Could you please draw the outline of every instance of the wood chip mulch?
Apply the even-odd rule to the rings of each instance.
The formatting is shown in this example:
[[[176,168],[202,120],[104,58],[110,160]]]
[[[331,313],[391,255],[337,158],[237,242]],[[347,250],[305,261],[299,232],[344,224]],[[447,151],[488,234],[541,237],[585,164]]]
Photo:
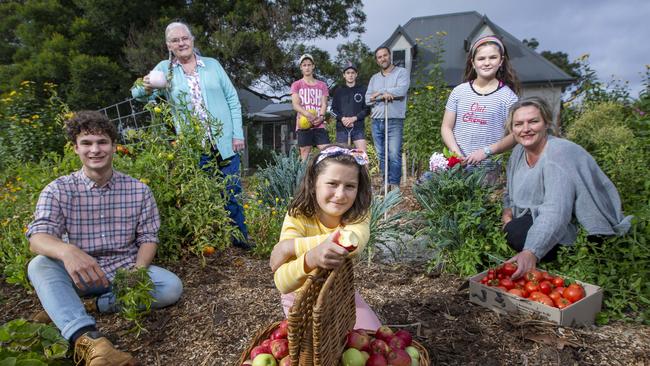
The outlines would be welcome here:
[[[356,265],[356,287],[385,324],[409,330],[428,350],[433,365],[650,365],[650,326],[618,322],[607,326],[583,328],[568,328],[528,317],[499,315],[469,302],[467,290],[457,290],[465,280],[452,275],[429,276],[422,265],[412,264],[389,265],[374,263],[370,265],[364,262]],[[145,365],[233,365],[257,330],[283,317],[278,292],[275,288],[267,260],[255,258],[237,249],[229,249],[209,258],[204,268],[196,257],[188,257],[168,267],[180,276],[184,283],[184,295],[177,305],[153,312],[145,322],[148,331],[138,338],[127,332],[131,325],[115,314],[97,315],[99,328],[122,349],[133,353]],[[19,317],[28,317],[41,308],[36,297],[15,286],[8,285],[0,277],[0,324]]]

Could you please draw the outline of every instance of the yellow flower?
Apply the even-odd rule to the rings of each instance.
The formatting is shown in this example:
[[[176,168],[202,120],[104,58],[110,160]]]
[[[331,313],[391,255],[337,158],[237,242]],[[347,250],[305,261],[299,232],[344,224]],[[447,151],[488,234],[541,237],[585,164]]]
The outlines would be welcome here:
[[[419,95],[419,92],[417,91],[414,92],[415,95]]]
[[[30,81],[24,80],[26,81],[23,81],[19,84],[22,86],[24,86],[30,84]]]
[[[277,214],[276,210],[272,210],[272,215],[276,215]]]
[[[26,233],[28,229],[26,225],[23,229],[23,234],[25,234]]]
[[[12,90],[9,95],[9,96],[13,96],[17,94],[18,93],[14,90]]]
[[[435,88],[431,85],[427,85],[426,88],[429,90],[431,90]]]
[[[40,118],[41,117],[37,114],[35,114],[31,116],[31,119],[35,120]]]
[[[146,178],[141,178],[140,181],[145,184],[149,184],[150,182],[150,180]]]
[[[74,114],[72,112],[68,112],[64,114],[64,118],[67,119],[68,119],[72,118]]]
[[[248,209],[251,207],[247,204],[244,204],[243,208],[244,206],[244,209]]]
[[[276,204],[278,201],[279,203],[279,199],[277,196],[275,199]]]
[[[258,200],[257,202],[258,204],[262,204],[262,200]]]
[[[162,112],[162,109],[160,107],[156,106],[155,108],[154,106],[154,112],[158,114]]]

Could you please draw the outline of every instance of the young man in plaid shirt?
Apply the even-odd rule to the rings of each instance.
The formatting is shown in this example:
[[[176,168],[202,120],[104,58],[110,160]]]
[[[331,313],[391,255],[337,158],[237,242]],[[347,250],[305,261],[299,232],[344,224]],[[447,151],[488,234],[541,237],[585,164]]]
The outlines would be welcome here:
[[[84,360],[86,365],[137,365],[138,361],[128,353],[117,350],[107,339],[97,332],[95,320],[88,312],[116,312],[116,299],[110,286],[117,269],[146,267],[155,286],[152,294],[156,300],[152,306],[158,308],[174,304],[181,296],[182,284],[179,278],[171,272],[151,264],[156,252],[160,219],[155,201],[150,188],[138,180],[113,169],[112,159],[116,149],[117,130],[105,115],[92,111],[80,111],[65,123],[66,132],[83,166],[81,170],[54,180],[41,192],[36,208],[34,220],[30,223],[26,235],[30,243],[30,250],[38,255],[28,264],[28,275],[46,312],[37,315],[35,320],[47,321],[51,319],[65,337],[74,345],[76,362]],[[83,303],[81,297],[97,297]]]

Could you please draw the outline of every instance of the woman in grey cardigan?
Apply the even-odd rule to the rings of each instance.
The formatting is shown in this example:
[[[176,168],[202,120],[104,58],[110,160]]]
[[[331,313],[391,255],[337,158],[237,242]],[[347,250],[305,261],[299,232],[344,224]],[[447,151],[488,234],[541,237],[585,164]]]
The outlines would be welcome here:
[[[559,244],[568,245],[575,241],[577,234],[576,220],[585,228],[591,238],[598,239],[602,236],[625,234],[629,229],[632,216],[623,216],[619,194],[614,185],[599,167],[591,155],[580,146],[570,141],[549,135],[552,130],[552,119],[549,106],[542,98],[530,97],[518,101],[511,107],[506,125],[508,132],[512,132],[518,145],[514,148],[507,166],[507,189],[504,198],[504,210],[502,218],[508,244],[519,253],[509,260],[518,262],[518,269],[512,278],[517,278],[535,267],[538,260],[551,260],[555,258]]]

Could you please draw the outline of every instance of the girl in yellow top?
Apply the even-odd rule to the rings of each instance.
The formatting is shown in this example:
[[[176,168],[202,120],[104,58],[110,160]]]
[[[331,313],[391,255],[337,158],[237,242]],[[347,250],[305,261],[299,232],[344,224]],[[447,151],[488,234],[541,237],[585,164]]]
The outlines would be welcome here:
[[[362,252],[369,238],[369,210],[372,198],[370,180],[367,168],[368,158],[362,150],[350,150],[332,144],[323,150],[310,161],[296,196],[291,203],[283,224],[279,241],[274,248],[271,255],[270,264],[274,274],[275,284],[282,294],[283,308],[286,316],[294,300],[294,292],[300,288],[309,274],[318,268],[333,269],[341,265],[346,257]],[[354,329],[375,330],[381,326],[379,319],[359,294],[355,294],[357,320]],[[350,242],[356,244],[357,248],[351,252],[334,242],[334,235],[340,235]]]

